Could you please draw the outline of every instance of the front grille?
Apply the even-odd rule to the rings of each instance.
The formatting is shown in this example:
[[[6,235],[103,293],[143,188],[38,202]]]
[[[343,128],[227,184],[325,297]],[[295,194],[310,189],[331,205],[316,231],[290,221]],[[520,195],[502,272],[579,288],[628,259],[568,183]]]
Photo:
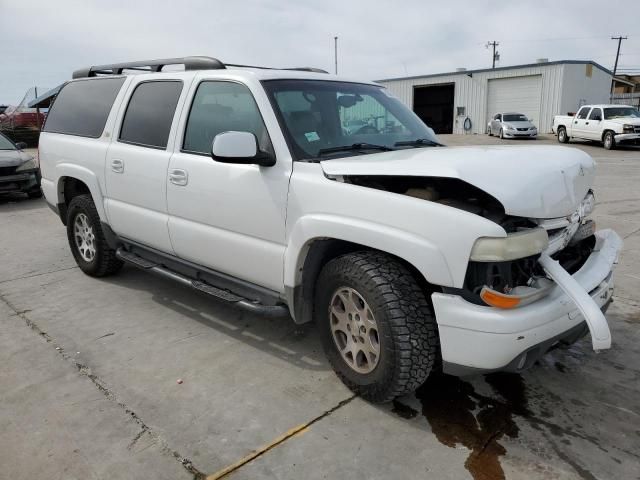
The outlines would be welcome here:
[[[528,131],[528,128],[517,128],[518,131]]]
[[[17,167],[16,166],[13,166],[9,167],[0,167],[0,176],[4,176],[13,175],[15,172]]]
[[[640,133],[640,126],[635,126],[634,129],[635,133]]]

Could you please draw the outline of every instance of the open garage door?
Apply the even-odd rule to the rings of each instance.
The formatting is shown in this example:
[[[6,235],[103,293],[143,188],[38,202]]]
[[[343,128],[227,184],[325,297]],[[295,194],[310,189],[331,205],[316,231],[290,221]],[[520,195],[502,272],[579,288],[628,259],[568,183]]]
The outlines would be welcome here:
[[[436,134],[448,134],[453,133],[454,103],[454,94],[455,86],[452,82],[451,84],[443,84],[414,87],[413,106],[413,110],[422,120],[426,124],[433,129]]]
[[[534,124],[539,128],[539,120],[541,100],[542,75],[534,75],[530,76],[496,79],[488,80],[487,115],[486,123],[497,113],[512,112],[522,113],[532,120]]]

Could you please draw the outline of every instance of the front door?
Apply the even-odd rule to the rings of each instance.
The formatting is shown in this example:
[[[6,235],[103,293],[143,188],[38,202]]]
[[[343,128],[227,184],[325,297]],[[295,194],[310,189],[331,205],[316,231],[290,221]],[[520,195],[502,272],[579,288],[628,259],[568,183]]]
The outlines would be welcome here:
[[[239,131],[255,133],[260,150],[273,152],[271,140],[253,95],[247,85],[229,81],[205,80],[194,86],[190,110],[181,124],[178,143],[169,165],[167,192],[170,237],[177,256],[212,269],[278,292],[283,290],[283,263],[285,247],[285,219],[288,185],[292,167],[290,159],[278,158],[274,166],[268,167],[217,162],[210,157],[212,142],[217,134],[228,131]]]
[[[119,115],[119,128],[114,129],[114,138],[107,152],[106,165],[106,209],[110,226],[121,237],[138,242],[168,253],[172,253],[167,225],[168,217],[166,207],[166,176],[173,145],[169,145],[169,139],[177,104],[183,88],[183,82],[178,80],[134,82],[125,112]]]
[[[590,113],[585,123],[585,138],[592,140],[602,140],[601,136],[602,132],[602,124],[603,114],[601,108],[593,108]]]

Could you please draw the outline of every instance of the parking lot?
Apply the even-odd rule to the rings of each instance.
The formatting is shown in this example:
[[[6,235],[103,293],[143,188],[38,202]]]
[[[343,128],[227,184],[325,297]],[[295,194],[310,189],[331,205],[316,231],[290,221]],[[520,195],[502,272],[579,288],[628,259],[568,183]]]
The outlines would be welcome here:
[[[297,326],[289,319],[267,319],[236,310],[186,288],[127,266],[117,276],[99,279],[87,277],[76,266],[68,247],[65,228],[42,200],[0,196],[0,478],[19,479],[153,478],[158,479],[201,478],[355,479],[579,479],[640,478],[640,148],[607,151],[598,145],[570,144],[588,152],[598,161],[595,219],[599,228],[614,228],[626,241],[616,275],[616,295],[607,315],[613,335],[613,349],[595,355],[588,337],[567,350],[555,350],[525,374],[496,374],[468,379],[434,376],[416,394],[385,406],[375,406],[354,397],[329,368],[313,326]],[[489,144],[558,144],[550,135],[534,141],[504,141],[488,136],[442,135],[448,145]]]

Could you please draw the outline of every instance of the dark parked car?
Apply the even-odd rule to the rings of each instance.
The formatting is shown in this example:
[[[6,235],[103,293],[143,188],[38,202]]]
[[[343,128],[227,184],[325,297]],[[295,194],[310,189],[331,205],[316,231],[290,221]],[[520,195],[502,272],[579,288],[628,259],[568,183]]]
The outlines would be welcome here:
[[[38,198],[42,196],[41,186],[40,188],[41,177],[39,167],[35,159],[22,150],[27,145],[21,142],[14,144],[11,140],[0,132],[0,194],[7,193],[22,192],[27,194],[31,198]]]

